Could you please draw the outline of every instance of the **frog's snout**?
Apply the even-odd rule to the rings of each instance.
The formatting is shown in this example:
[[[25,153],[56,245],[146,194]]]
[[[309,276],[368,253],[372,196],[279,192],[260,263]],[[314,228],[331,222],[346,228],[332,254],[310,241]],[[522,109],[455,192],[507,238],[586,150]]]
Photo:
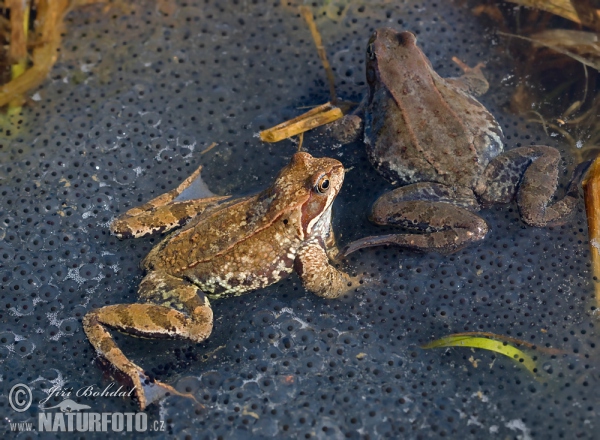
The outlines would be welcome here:
[[[369,40],[368,49],[371,48],[372,44],[378,41],[382,43],[387,47],[397,44],[402,47],[407,47],[416,46],[417,38],[414,34],[408,31],[403,31],[399,32],[390,28],[383,27],[375,30]]]

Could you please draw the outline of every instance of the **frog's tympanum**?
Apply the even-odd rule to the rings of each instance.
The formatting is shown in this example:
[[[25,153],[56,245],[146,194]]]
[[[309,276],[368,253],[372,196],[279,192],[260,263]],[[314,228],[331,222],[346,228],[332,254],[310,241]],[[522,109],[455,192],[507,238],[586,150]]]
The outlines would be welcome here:
[[[558,181],[559,151],[548,146],[528,146],[516,148],[503,153],[502,130],[493,116],[472,96],[487,92],[488,84],[478,67],[466,70],[463,77],[443,79],[433,69],[430,62],[416,44],[416,38],[412,33],[383,28],[375,31],[368,43],[366,54],[366,78],[369,88],[368,95],[354,115],[349,115],[331,127],[335,136],[347,143],[363,133],[368,155],[375,168],[389,181],[402,186],[382,196],[373,206],[371,218],[376,224],[397,225],[414,232],[364,238],[353,243],[346,249],[346,254],[365,247],[389,244],[425,251],[453,252],[470,243],[483,239],[488,231],[488,224],[474,213],[483,207],[498,203],[507,203],[516,198],[521,217],[525,223],[535,226],[555,225],[565,221],[576,205],[578,194],[577,177],[561,200],[551,203]]]
[[[120,238],[141,236],[166,231],[181,225],[185,226],[171,234],[151,250],[140,266],[147,272],[139,287],[139,303],[106,306],[89,312],[83,322],[85,332],[98,354],[132,380],[142,409],[148,404],[167,393],[178,393],[170,386],[150,379],[141,368],[125,357],[106,329],[112,328],[128,334],[146,338],[182,338],[197,342],[205,340],[212,331],[213,315],[208,299],[231,295],[237,295],[275,283],[296,270],[307,290],[326,298],[335,298],[350,290],[350,277],[330,265],[327,252],[335,252],[334,236],[331,227],[332,204],[342,185],[345,170],[339,161],[328,158],[314,158],[306,153],[297,153],[280,173],[271,187],[254,196],[237,199],[218,197],[180,201],[175,200],[199,175],[200,168],[176,189],[138,208],[131,209],[111,224],[111,231]]]

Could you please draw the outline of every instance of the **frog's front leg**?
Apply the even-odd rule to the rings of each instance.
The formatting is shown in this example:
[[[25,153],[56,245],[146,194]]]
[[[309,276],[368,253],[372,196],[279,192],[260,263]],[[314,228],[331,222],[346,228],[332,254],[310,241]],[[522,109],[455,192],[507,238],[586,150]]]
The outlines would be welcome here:
[[[140,298],[147,303],[113,305],[90,311],[83,319],[83,328],[88,338],[98,354],[106,359],[110,364],[130,378],[135,388],[135,392],[142,410],[149,404],[169,393],[182,395],[172,387],[157,381],[151,381],[142,368],[129,360],[118,347],[106,328],[112,328],[124,333],[144,338],[159,339],[188,339],[194,342],[201,342],[211,334],[213,323],[213,314],[208,301],[198,288],[184,280],[159,272],[151,272],[142,280],[139,290]]]
[[[330,261],[335,261],[338,256],[340,251],[337,245],[337,241],[333,229],[330,227],[328,232],[325,238],[325,247],[326,253]]]
[[[110,226],[111,233],[120,238],[135,238],[165,232],[182,225],[194,217],[200,214],[207,208],[230,197],[228,196],[214,196],[183,201],[175,201],[176,198],[196,180],[200,178],[201,166],[176,188],[159,196],[140,206],[131,209],[114,220]]]
[[[353,242],[344,249],[343,254],[347,255],[363,248],[386,245],[394,245],[425,252],[434,251],[445,253],[454,252],[471,243],[483,239],[488,231],[488,225],[483,219],[468,209],[477,209],[477,202],[472,196],[455,194],[448,186],[432,183],[419,183],[398,188],[381,196],[374,204],[370,218],[374,223],[382,225],[393,225],[405,228],[416,233],[395,234],[366,237]]]
[[[577,169],[568,188],[564,197],[554,203],[550,204],[558,185],[558,166],[560,159],[560,152],[554,148],[546,146],[527,146],[513,149],[493,159],[489,164],[481,177],[475,191],[483,205],[511,202],[516,193],[517,202],[522,220],[529,225],[540,227],[564,223],[575,209],[579,195],[579,183],[587,168],[584,163]]]
[[[315,237],[306,241],[299,249],[296,257],[294,266],[296,271],[301,278],[305,288],[319,296],[326,298],[337,298],[352,289],[354,280],[347,274],[337,269],[330,264],[325,248],[325,244],[320,237]]]

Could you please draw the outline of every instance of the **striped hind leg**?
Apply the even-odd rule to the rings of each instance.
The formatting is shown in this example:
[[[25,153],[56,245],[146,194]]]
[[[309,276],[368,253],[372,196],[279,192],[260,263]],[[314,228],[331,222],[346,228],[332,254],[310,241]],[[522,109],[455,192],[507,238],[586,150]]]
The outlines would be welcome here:
[[[110,364],[130,378],[135,388],[135,393],[142,410],[149,404],[168,394],[181,394],[170,386],[157,381],[153,381],[145,374],[143,369],[128,359],[118,347],[106,328],[112,328],[124,333],[144,338],[155,339],[188,339],[194,342],[201,342],[211,334],[213,323],[213,315],[208,301],[197,287],[184,280],[162,273],[150,272],[140,284],[140,298],[150,303],[112,305],[93,310],[86,315],[83,320],[84,331],[98,354],[106,359]]]

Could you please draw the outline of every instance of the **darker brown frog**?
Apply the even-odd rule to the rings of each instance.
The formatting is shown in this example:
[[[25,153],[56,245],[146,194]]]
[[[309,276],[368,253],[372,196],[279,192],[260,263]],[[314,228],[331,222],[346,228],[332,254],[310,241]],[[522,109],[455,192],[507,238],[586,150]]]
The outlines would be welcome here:
[[[503,153],[502,132],[494,117],[474,96],[486,92],[488,85],[478,66],[472,69],[465,67],[465,75],[459,78],[441,78],[433,69],[430,62],[416,44],[416,38],[412,33],[383,28],[375,31],[368,43],[366,54],[366,77],[370,92],[355,114],[346,117],[330,128],[340,140],[349,141],[362,132],[370,161],[383,177],[400,187],[384,195],[374,204],[370,218],[377,224],[398,226],[408,229],[409,233],[364,238],[348,245],[345,254],[370,246],[395,245],[425,251],[452,252],[484,238],[489,229],[487,223],[475,213],[482,207],[516,200],[523,222],[533,226],[555,225],[565,222],[576,206],[578,195],[578,183],[585,166],[577,170],[564,198],[551,203],[558,183],[559,151],[553,148],[538,145],[515,148]]]

